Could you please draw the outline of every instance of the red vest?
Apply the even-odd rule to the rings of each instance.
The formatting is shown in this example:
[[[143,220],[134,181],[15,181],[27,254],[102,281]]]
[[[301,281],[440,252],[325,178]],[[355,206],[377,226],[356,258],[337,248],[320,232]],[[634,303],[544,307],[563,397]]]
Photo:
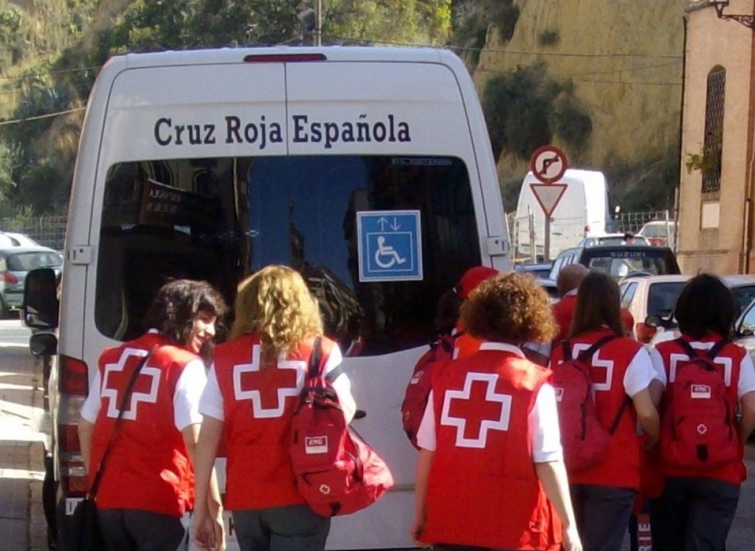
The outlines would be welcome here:
[[[633,405],[627,405],[611,441],[608,458],[605,462],[588,469],[569,472],[569,483],[640,489],[640,443],[636,432],[637,418]],[[598,419],[604,428],[609,429],[614,422],[624,401],[628,398],[624,389],[624,377],[630,363],[642,347],[638,342],[630,338],[619,338],[607,343],[597,351],[590,362],[592,379],[595,390],[595,400]],[[579,353],[604,336],[613,333],[609,330],[585,333],[572,341],[572,357],[576,357]],[[556,370],[563,357],[562,345],[554,347],[551,359],[551,367]]]
[[[226,472],[227,478],[225,507],[229,510],[252,510],[305,503],[296,488],[289,452],[291,432],[291,419],[296,408],[305,377],[309,358],[312,350],[312,340],[303,343],[282,362],[260,369],[261,346],[257,335],[248,334],[218,346],[215,353],[215,372],[224,403],[224,431],[227,459]],[[334,343],[323,337],[322,342],[323,357],[326,362]]]
[[[437,444],[428,481],[426,529],[421,539],[429,543],[458,544],[493,548],[559,550],[561,541],[561,525],[538,480],[532,457],[529,433],[529,415],[539,388],[549,379],[550,373],[526,360],[504,351],[482,350],[467,358],[453,361],[433,380],[433,388]]]
[[[148,333],[138,339],[104,351],[100,357],[98,366],[102,383],[100,409],[94,426],[89,477],[90,485],[112,434],[123,394],[131,374],[143,356],[130,355],[129,350],[149,350],[157,345],[161,346],[143,367],[137,379],[109,455],[97,496],[98,507],[102,509],[130,509],[143,510],[178,517],[193,506],[193,474],[181,432],[176,428],[173,402],[176,385],[187,363],[199,357],[174,345],[160,335]]]
[[[729,382],[727,386],[731,403],[739,404],[738,389],[738,384],[742,360],[747,352],[743,347],[730,343],[719,352],[714,362],[723,365],[725,371],[729,373]],[[686,360],[687,356],[679,344],[673,341],[668,341],[657,344],[656,348],[662,359],[667,378],[667,384],[661,406],[661,416],[663,416],[664,407],[669,399],[672,382],[672,367],[677,361],[675,356]],[[742,459],[738,459],[730,464],[719,467],[705,473],[705,478],[711,478],[739,485],[747,476],[746,468]],[[666,465],[661,465],[665,475],[671,477],[700,477],[699,471],[688,471],[682,468]],[[700,340],[700,342],[713,343],[718,342],[722,337],[711,334]],[[737,457],[744,458],[744,444],[739,437],[740,452]],[[683,335],[686,340],[693,342],[693,339]]]

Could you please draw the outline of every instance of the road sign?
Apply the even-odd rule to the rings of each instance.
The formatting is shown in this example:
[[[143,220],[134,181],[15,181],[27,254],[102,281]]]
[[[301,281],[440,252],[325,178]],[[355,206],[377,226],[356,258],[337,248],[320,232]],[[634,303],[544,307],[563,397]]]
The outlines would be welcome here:
[[[545,214],[546,218],[550,218],[569,185],[562,183],[545,184],[529,183],[535,197]]]
[[[420,210],[397,210],[395,211],[373,211],[357,212],[359,272],[359,281],[364,282],[423,280],[421,244]]]
[[[553,146],[548,145],[538,148],[532,155],[530,161],[530,168],[536,178],[546,184],[552,184],[563,177],[568,167],[566,156],[563,151]]]

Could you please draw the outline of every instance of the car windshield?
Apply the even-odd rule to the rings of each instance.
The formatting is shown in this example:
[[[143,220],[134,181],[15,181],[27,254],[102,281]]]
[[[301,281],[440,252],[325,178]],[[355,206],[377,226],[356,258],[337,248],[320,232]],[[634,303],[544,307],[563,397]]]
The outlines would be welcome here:
[[[675,303],[686,282],[681,281],[679,282],[661,282],[652,284],[649,289],[648,297],[647,314],[652,315],[668,316],[673,311]]]
[[[642,235],[649,237],[666,237],[667,233],[666,228],[666,223],[658,224],[647,225],[642,231]]]
[[[731,289],[733,295],[735,299],[736,317],[737,319],[744,310],[755,298],[755,284],[753,285],[739,286]]]
[[[636,272],[642,272],[652,275],[679,274],[679,268],[672,254],[667,250],[660,248],[637,249],[624,246],[620,248],[597,250],[593,247],[586,252],[586,265],[589,269],[604,273],[617,279]]]
[[[61,266],[62,263],[60,257],[54,252],[28,252],[11,255],[7,259],[7,264],[10,271],[24,272],[39,268],[53,268]]]

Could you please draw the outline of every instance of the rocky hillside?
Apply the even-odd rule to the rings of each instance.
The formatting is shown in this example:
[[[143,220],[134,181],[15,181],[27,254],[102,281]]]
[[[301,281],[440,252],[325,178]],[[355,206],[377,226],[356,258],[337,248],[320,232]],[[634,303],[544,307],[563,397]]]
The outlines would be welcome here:
[[[544,78],[559,88],[555,101],[562,101],[566,95],[584,110],[589,137],[577,143],[554,132],[551,141],[565,149],[573,166],[601,170],[609,175],[617,199],[624,199],[641,207],[643,188],[662,183],[666,190],[664,202],[668,203],[678,170],[678,139],[682,74],[684,0],[611,0],[517,0],[512,3],[519,12],[514,24],[490,26],[474,74],[475,82],[482,98],[491,79],[536,66],[545,73]],[[505,187],[515,187],[527,169],[526,155],[518,155],[504,147],[499,160],[500,180]]]

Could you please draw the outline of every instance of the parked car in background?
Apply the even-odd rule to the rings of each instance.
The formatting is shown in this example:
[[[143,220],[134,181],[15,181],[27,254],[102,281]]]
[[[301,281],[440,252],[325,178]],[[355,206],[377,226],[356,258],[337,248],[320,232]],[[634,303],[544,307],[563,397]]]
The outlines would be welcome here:
[[[586,237],[578,243],[577,247],[589,247],[603,245],[622,245],[626,244],[625,239],[625,233],[612,233],[603,235]],[[640,245],[650,245],[650,244],[645,237],[635,235],[633,244]]]
[[[722,281],[730,288],[734,297],[736,310],[735,315],[737,319],[741,318],[744,311],[749,309],[755,299],[755,274],[737,275],[721,276]],[[645,323],[650,326],[658,327],[658,330],[653,337],[650,344],[654,346],[657,343],[678,338],[680,334],[673,312],[663,316],[648,314],[652,319],[646,319]]]
[[[58,276],[62,267],[62,260],[58,252],[47,247],[35,246],[16,246],[12,247],[0,248],[0,317],[4,318],[9,316],[11,311],[20,309],[23,301],[24,284],[27,273],[35,268],[53,268]]]
[[[0,248],[15,247],[41,247],[42,245],[28,236],[20,233],[0,231]]]
[[[663,327],[650,326],[645,323],[647,317],[651,315],[665,317],[669,316],[673,311],[677,297],[686,282],[691,276],[687,275],[663,275],[659,276],[635,277],[621,279],[619,283],[622,307],[628,309],[634,318],[635,324],[633,330],[634,336],[642,343],[649,344],[658,331],[662,331]]]
[[[536,279],[543,279],[548,277],[552,267],[552,263],[548,262],[548,263],[517,264],[514,267],[516,272],[521,273],[530,274]]]
[[[564,266],[574,263],[580,263],[592,270],[607,274],[618,280],[626,276],[639,273],[646,275],[680,274],[680,270],[674,254],[668,247],[656,247],[645,245],[616,245],[610,246],[601,245],[589,247],[578,247],[562,251],[555,260],[548,279],[557,281],[559,272]]]
[[[647,239],[651,245],[658,246],[673,246],[673,243],[676,230],[676,226],[675,222],[662,220],[663,221],[652,221],[645,224],[636,235],[636,237],[643,237]]]

